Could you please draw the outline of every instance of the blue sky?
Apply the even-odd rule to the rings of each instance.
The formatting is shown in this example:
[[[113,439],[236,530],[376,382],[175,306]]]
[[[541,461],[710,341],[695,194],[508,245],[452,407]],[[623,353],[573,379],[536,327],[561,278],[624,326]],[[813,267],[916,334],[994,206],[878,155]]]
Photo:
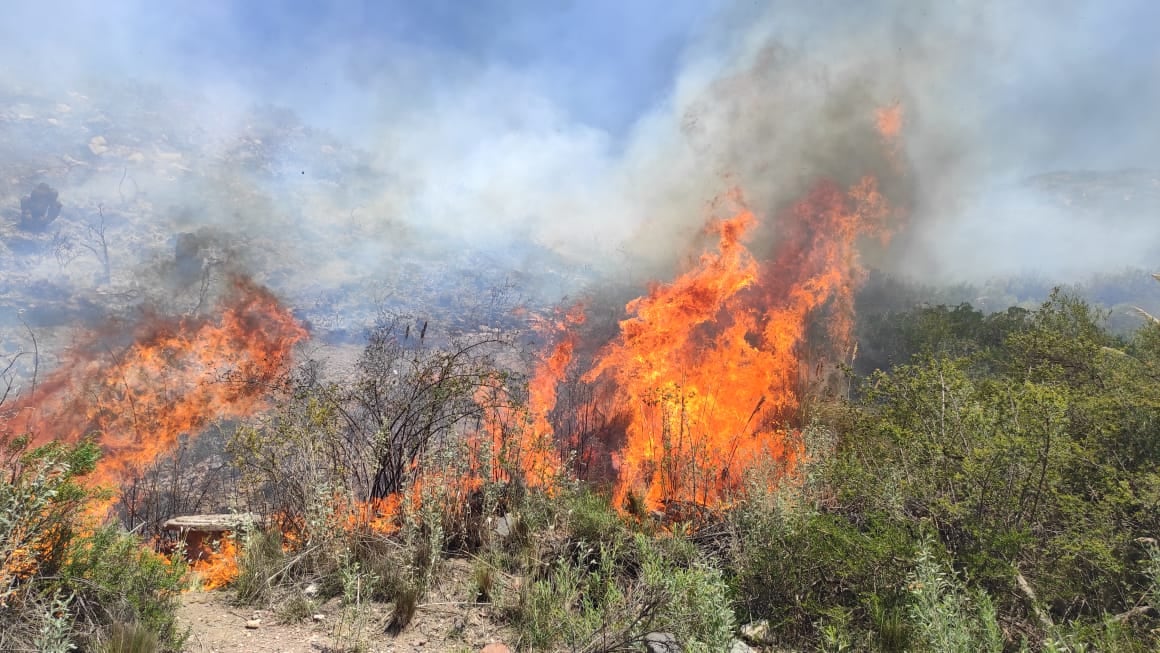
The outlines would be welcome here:
[[[393,91],[381,77],[405,59],[427,60],[427,83],[433,88],[486,69],[506,68],[530,79],[539,91],[579,121],[620,132],[666,92],[678,72],[683,52],[713,14],[715,3],[695,0],[547,0],[540,2],[514,0],[333,0],[207,0],[203,2],[124,0],[100,3],[83,0],[29,0],[18,2],[14,20],[5,20],[0,31],[12,55],[53,60],[72,56],[67,69],[151,77],[170,81],[195,80],[238,83],[267,98],[292,98],[307,115],[312,107],[300,94],[306,89],[322,93],[374,86],[385,95]],[[30,33],[27,25],[41,25]]]
[[[694,0],[622,2],[614,0],[550,0],[546,2],[519,2],[512,0],[451,1],[360,0],[334,3],[280,3],[293,8],[282,10],[277,3],[238,3],[227,14],[226,59],[236,62],[262,62],[257,71],[260,76],[289,75],[312,68],[312,58],[349,42],[354,60],[344,74],[372,76],[376,64],[389,64],[389,58],[402,47],[437,52],[468,65],[509,67],[536,77],[546,95],[583,122],[621,130],[665,92],[678,72],[682,52],[704,22],[713,4]]]
[[[76,56],[71,66],[171,79],[228,80],[274,100],[283,98],[308,116],[315,108],[309,99],[372,87],[378,95],[391,95],[390,81],[381,77],[402,59],[425,59],[430,90],[491,68],[518,73],[573,120],[620,136],[643,114],[666,97],[697,44],[731,41],[754,23],[767,22],[784,42],[806,49],[829,34],[865,24],[914,24],[969,30],[975,5],[989,5],[991,22],[978,27],[985,43],[1002,42],[993,51],[979,50],[973,77],[964,77],[960,92],[983,97],[991,107],[1003,142],[1023,142],[1025,156],[1063,165],[1094,157],[1115,166],[1114,148],[1126,163],[1145,164],[1156,138],[1134,133],[1160,109],[1160,4],[1149,0],[922,3],[906,2],[713,2],[694,0],[478,0],[471,2],[452,0],[206,0],[202,2],[123,0],[100,3],[83,0],[22,0],[0,30],[9,52]],[[1098,154],[1069,142],[1066,126],[1103,133],[1116,147]]]

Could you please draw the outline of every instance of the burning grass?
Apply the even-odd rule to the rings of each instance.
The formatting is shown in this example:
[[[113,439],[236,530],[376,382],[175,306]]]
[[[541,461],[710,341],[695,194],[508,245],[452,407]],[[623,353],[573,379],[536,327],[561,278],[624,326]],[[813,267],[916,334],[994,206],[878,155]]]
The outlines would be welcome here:
[[[61,366],[14,403],[3,407],[2,431],[11,435],[30,434],[35,444],[53,441],[76,443],[89,435],[98,437],[104,455],[86,482],[117,488],[121,482],[143,471],[157,456],[174,448],[181,434],[196,434],[212,420],[245,417],[262,408],[271,385],[287,368],[292,347],[306,337],[306,332],[268,290],[243,277],[234,277],[230,292],[214,317],[171,318],[147,313],[129,324],[115,324],[83,337],[78,345],[67,352]]]

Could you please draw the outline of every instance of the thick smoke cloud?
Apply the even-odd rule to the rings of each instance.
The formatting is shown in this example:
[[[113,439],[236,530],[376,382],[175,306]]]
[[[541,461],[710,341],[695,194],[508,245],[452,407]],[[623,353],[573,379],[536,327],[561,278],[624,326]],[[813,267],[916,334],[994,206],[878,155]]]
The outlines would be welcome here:
[[[1131,263],[1148,264],[1160,254],[1160,233],[1146,205],[1112,206],[1077,214],[1027,178],[1060,170],[1157,169],[1160,49],[1149,27],[1160,23],[1160,10],[1148,2],[911,3],[900,0],[754,3],[648,2],[485,2],[153,3],[136,0],[98,4],[76,0],[11,4],[0,29],[0,83],[67,100],[71,91],[104,105],[141,103],[127,80],[141,80],[164,97],[150,115],[203,152],[197,178],[126,168],[135,192],[145,192],[179,231],[209,226],[239,231],[277,256],[286,283],[326,286],[390,270],[402,251],[438,257],[466,243],[502,252],[526,240],[611,274],[652,274],[684,253],[706,214],[706,203],[732,183],[740,185],[759,211],[774,214],[819,175],[846,181],[873,172],[910,208],[909,226],[882,264],[927,279],[973,279],[1029,271],[1066,277]],[[872,125],[874,109],[895,102],[904,106],[902,166],[892,170]],[[89,178],[79,190],[123,197],[125,183],[107,175]],[[265,168],[237,155],[240,143],[260,142]],[[321,134],[305,149],[278,145],[311,130]],[[1102,230],[1092,222],[1109,219],[1118,227]]]

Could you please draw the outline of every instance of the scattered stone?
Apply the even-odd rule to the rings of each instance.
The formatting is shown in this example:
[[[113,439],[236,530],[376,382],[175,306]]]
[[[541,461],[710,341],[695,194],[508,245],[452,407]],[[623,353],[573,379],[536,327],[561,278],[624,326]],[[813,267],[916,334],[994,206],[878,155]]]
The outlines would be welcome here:
[[[314,583],[311,583],[303,589],[303,595],[308,598],[312,598],[318,595],[319,591],[318,585]]]
[[[245,628],[248,629],[253,630],[259,628],[261,624],[261,619],[252,619],[245,622]]]
[[[755,649],[754,649],[743,641],[739,639],[733,639],[728,653],[755,653]]]
[[[62,206],[58,199],[58,192],[44,183],[40,183],[33,189],[28,197],[21,199],[21,215],[19,227],[27,231],[42,231],[47,228],[49,224],[59,216]]]
[[[312,617],[313,622],[317,623],[321,622],[325,619],[325,615],[321,614],[313,614]]]
[[[646,650],[650,653],[681,653],[683,649],[673,634],[665,632],[655,632],[646,634],[644,640]]]
[[[108,150],[107,141],[103,136],[94,136],[88,145],[89,150],[95,155],[99,156]]]
[[[768,620],[760,620],[744,625],[740,628],[739,633],[742,639],[751,644],[769,644],[773,642],[770,636],[770,629]]]
[[[505,514],[497,518],[495,522],[494,529],[495,534],[501,539],[507,539],[511,533],[512,519],[509,515]]]
[[[511,649],[506,645],[502,643],[491,643],[484,646],[479,653],[511,653]]]

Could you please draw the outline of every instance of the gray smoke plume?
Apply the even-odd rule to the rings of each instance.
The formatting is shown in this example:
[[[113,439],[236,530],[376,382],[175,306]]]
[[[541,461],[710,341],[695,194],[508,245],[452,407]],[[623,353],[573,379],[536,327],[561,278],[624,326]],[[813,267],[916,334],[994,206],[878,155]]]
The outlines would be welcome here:
[[[61,193],[66,220],[90,221],[96,204],[123,218],[117,260],[142,260],[171,251],[175,236],[205,228],[235,234],[264,278],[289,293],[362,292],[364,280],[396,275],[413,285],[447,265],[507,267],[544,296],[566,294],[597,274],[639,279],[660,274],[690,248],[713,197],[736,184],[760,213],[774,215],[822,176],[846,183],[871,173],[910,214],[890,253],[871,262],[927,280],[971,280],[1027,271],[1063,278],[1160,259],[1156,210],[1160,49],[1150,31],[1160,12],[1148,2],[962,2],[917,4],[900,0],[750,3],[592,2],[340,2],[269,9],[262,3],[49,2],[9,3],[0,22],[0,83],[8,99],[1,133],[8,155],[3,202],[14,203],[28,182],[46,180]],[[897,161],[885,158],[873,111],[897,102],[906,116]],[[555,281],[543,281],[553,265],[566,269]],[[464,251],[492,253],[464,262]],[[1111,186],[1103,199],[1086,194]]]

